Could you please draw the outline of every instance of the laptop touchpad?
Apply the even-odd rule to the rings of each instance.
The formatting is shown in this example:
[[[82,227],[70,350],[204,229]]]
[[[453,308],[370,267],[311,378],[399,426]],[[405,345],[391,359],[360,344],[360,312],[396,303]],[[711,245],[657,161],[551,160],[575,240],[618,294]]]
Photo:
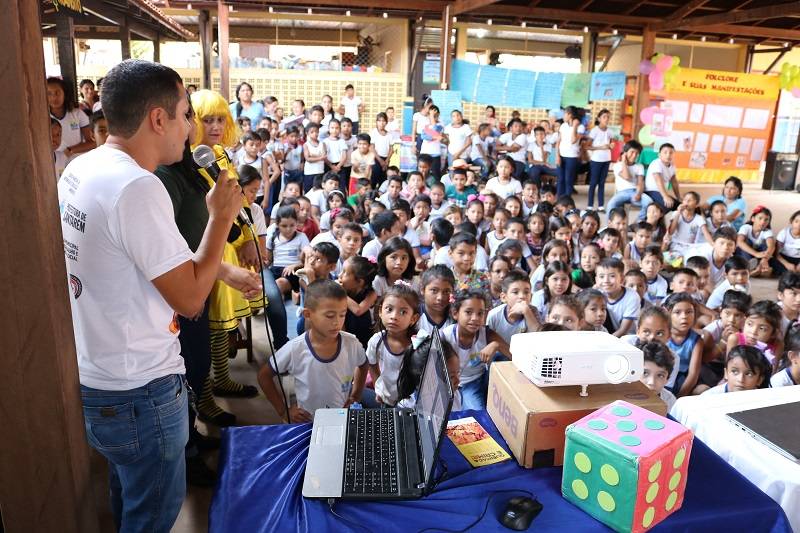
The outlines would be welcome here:
[[[326,446],[334,446],[342,444],[344,435],[344,428],[341,426],[323,426],[321,433],[321,439],[317,438],[317,443]]]

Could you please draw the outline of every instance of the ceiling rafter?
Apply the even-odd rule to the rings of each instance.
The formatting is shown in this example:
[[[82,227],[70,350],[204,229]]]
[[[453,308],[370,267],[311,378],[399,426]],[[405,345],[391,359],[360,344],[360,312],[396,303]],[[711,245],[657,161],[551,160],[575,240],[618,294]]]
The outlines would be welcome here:
[[[664,22],[654,24],[653,28],[657,30],[664,30],[723,24],[734,24],[744,22],[758,21],[768,19],[790,16],[796,14],[800,14],[800,2],[796,2],[758,7],[759,8],[746,9],[717,14],[686,18],[665,20]]]

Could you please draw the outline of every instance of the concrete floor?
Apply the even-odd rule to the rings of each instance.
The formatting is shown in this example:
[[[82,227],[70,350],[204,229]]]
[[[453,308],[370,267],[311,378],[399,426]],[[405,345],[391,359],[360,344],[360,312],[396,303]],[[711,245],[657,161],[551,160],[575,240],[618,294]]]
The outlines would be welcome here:
[[[773,227],[776,231],[785,226],[791,213],[800,208],[800,194],[794,192],[764,191],[757,187],[748,185],[745,189],[745,198],[750,209],[757,205],[767,205],[773,212]],[[208,511],[212,497],[212,490],[189,487],[187,496],[173,531],[177,533],[193,533],[207,531],[208,519]],[[241,425],[251,425],[274,424],[279,422],[276,413],[264,396],[261,394],[253,399],[218,399],[219,405],[224,409],[237,415]],[[257,385],[256,372],[265,359],[267,352],[267,345],[264,327],[263,315],[253,319],[253,334],[257,361],[251,364],[247,363],[243,350],[231,361],[231,373],[234,379],[245,384]],[[754,279],[753,284],[753,299],[775,299],[777,280]],[[98,455],[92,463],[97,472],[98,492],[98,504],[101,509],[107,509],[107,504],[102,491],[104,465]],[[705,199],[721,191],[721,185],[684,185],[683,190],[696,190]],[[586,186],[579,186],[576,201],[579,207],[586,207]],[[213,435],[219,435],[219,429],[200,423],[200,432]],[[294,313],[296,307],[292,306],[286,311],[290,317],[289,332],[294,331]],[[209,466],[216,468],[216,454],[208,454],[206,458]],[[606,199],[610,198],[614,184],[608,184],[606,188]],[[288,390],[292,389],[292,384],[288,383]]]

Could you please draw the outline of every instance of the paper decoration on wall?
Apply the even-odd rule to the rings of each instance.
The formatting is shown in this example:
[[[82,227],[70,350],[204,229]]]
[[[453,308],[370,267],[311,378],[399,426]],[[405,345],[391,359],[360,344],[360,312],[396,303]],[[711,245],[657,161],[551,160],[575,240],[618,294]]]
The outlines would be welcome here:
[[[673,421],[626,402],[617,401],[598,410],[567,427],[561,490],[564,498],[592,516],[617,531],[640,532],[648,530],[679,509],[683,502],[693,438],[691,431]]]
[[[654,143],[655,139],[652,133],[652,129],[651,125],[644,125],[640,130],[638,136],[639,142],[644,146],[652,145]]]
[[[505,89],[506,78],[509,70],[491,66],[482,66],[480,72],[479,80],[477,81],[477,85],[475,101],[479,103],[498,105],[502,102]]]
[[[591,83],[591,73],[571,73],[565,75],[561,98],[561,103],[562,107],[573,106],[580,107],[584,107],[588,106]]]
[[[463,112],[462,105],[462,93],[459,91],[435,90],[431,92],[431,98],[440,111],[440,121],[445,125],[450,124],[452,111],[457,110]]]
[[[624,93],[625,89],[626,77],[624,72],[596,72],[592,74],[591,84],[590,101],[605,99],[621,100],[624,99]]]
[[[660,108],[652,115],[651,131],[653,136],[660,137],[671,136],[673,123],[673,116],[672,109],[668,108]]]
[[[531,71],[508,69],[504,69],[508,71],[507,76],[504,94],[504,105],[514,107],[529,108],[533,106],[533,97],[537,79],[537,73]]]
[[[555,109],[559,109],[561,104],[561,95],[564,82],[564,73],[539,73],[534,93],[533,103],[533,107],[538,108]]]
[[[780,79],[780,85],[782,89],[790,91],[793,96],[800,99],[800,66],[787,63],[783,63],[779,77]]]
[[[648,76],[649,85],[651,89],[659,91],[667,87],[671,86],[674,80],[680,71],[680,57],[661,54],[654,55],[650,60],[643,60],[638,67],[641,74]]]
[[[469,102],[474,102],[476,90],[481,68],[480,65],[461,60],[457,60],[452,62],[451,85],[451,89],[460,91],[464,99]]]

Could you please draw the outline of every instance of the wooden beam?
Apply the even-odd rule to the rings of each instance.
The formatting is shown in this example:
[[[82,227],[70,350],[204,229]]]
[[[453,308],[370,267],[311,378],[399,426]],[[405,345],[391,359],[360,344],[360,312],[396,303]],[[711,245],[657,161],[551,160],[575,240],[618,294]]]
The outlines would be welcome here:
[[[128,24],[128,20],[127,16],[124,16],[121,23],[119,27],[119,36],[121,48],[121,56],[123,60],[130,59],[131,57],[130,42],[131,38],[130,30]]]
[[[641,126],[640,111],[649,106],[649,83],[646,75],[639,74],[637,82],[637,95],[634,107],[634,121],[633,136],[635,139]],[[642,38],[641,55],[641,60],[650,59],[653,55],[655,51],[655,43],[656,33],[651,28],[646,27],[643,32]]]
[[[800,30],[771,28],[751,26],[745,26],[729,24],[719,24],[702,28],[702,33],[726,34],[734,36],[772,38],[785,41],[800,40]]]
[[[213,30],[210,20],[210,14],[208,10],[201,10],[198,15],[198,34],[201,47],[202,63],[202,88],[211,89],[211,66]]]
[[[442,11],[441,26],[440,57],[440,89],[448,89],[451,76],[451,56],[452,48],[451,39],[453,23],[452,22],[453,17],[451,5],[447,5]]]
[[[157,37],[153,42],[154,51],[153,56],[153,61],[157,63],[160,63],[160,51],[161,39],[160,35],[157,35]]]
[[[56,531],[66,533],[95,533],[100,531],[96,513],[82,409],[59,212],[56,179],[50,147],[49,115],[43,79],[45,69],[40,28],[40,1],[3,2],[3,30],[0,34],[0,70],[4,77],[0,89],[0,111],[4,124],[0,136],[4,147],[0,159],[5,175],[0,203],[0,227],[4,228],[3,243],[0,247],[0,277],[7,281],[0,290],[4,305],[0,307],[0,373],[5,378],[0,393],[0,409],[6,429],[0,443],[0,504],[3,530],[10,532]]]
[[[452,16],[457,16],[457,15],[494,4],[500,0],[456,0],[452,5],[451,10]]]
[[[715,25],[718,24],[731,24],[790,16],[800,14],[800,2],[792,2],[787,4],[781,4],[717,14],[696,17],[667,20],[661,23],[654,24],[653,27],[656,31],[668,29],[673,29]]]
[[[441,13],[445,5],[450,5],[450,2],[442,0],[403,0],[401,3],[396,0],[347,0],[345,3],[340,0],[270,0],[263,5],[269,4],[274,6],[283,5],[297,7],[335,7],[343,10],[347,7],[365,9],[401,9],[405,11],[419,11],[427,13]],[[193,5],[197,4],[202,6],[202,2],[192,2]]]
[[[603,72],[607,66],[610,60],[621,44],[625,38],[621,35],[617,35],[613,43],[606,54],[603,62],[598,71]]]
[[[56,28],[59,62],[62,78],[72,90],[73,103],[77,105],[77,82],[76,61],[74,31],[74,22],[73,17],[66,14],[66,11],[59,14]]]
[[[217,16],[218,32],[218,45],[220,65],[220,92],[226,100],[230,100],[230,68],[229,45],[229,11],[223,0],[218,0]]]
[[[652,22],[652,18],[585,11],[581,12],[567,9],[533,8],[521,6],[501,5],[493,5],[493,6],[476,10],[472,12],[489,16],[502,16],[517,17],[529,19],[557,20],[567,20],[579,23],[604,23],[620,25],[643,26]]]
[[[676,20],[680,20],[684,18],[710,1],[711,0],[691,0],[671,14],[671,15],[665,19],[669,21]]]

